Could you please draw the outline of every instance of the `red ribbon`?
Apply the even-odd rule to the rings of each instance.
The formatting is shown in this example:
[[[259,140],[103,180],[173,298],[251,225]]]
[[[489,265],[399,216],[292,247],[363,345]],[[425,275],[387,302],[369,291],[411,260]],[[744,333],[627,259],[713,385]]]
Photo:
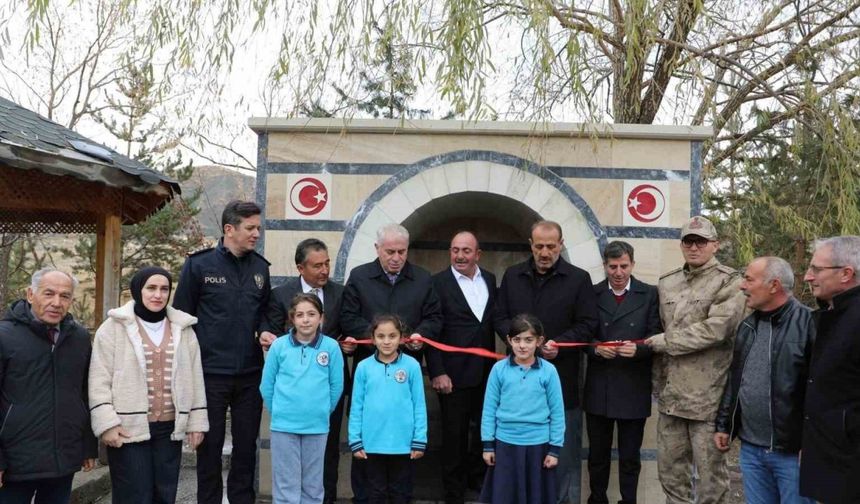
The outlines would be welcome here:
[[[499,354],[483,348],[473,347],[460,347],[444,344],[421,336],[417,336],[404,339],[403,343],[408,343],[418,341],[444,352],[463,353],[489,358],[493,358],[498,360],[506,358],[506,355]],[[553,345],[559,347],[579,347],[594,346],[615,347],[622,346],[627,343],[642,344],[645,340],[642,339],[638,340],[601,342],[580,343],[582,342],[552,342]],[[362,339],[353,341],[352,343],[366,345],[372,345],[372,339]]]

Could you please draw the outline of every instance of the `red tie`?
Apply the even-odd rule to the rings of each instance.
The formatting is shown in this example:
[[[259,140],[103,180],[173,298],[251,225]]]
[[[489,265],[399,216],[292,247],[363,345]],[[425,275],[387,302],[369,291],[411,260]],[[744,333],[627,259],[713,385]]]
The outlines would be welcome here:
[[[56,344],[58,338],[59,332],[60,331],[56,328],[53,327],[48,330],[49,334],[50,337],[53,344]]]

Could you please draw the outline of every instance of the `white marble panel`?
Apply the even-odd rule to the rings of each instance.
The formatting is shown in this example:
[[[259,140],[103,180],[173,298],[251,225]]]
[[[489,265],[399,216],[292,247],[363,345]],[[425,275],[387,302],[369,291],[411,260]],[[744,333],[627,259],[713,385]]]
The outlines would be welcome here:
[[[486,161],[470,161],[466,163],[466,172],[467,186],[469,191],[483,192],[487,192],[489,186],[490,172],[492,164]]]

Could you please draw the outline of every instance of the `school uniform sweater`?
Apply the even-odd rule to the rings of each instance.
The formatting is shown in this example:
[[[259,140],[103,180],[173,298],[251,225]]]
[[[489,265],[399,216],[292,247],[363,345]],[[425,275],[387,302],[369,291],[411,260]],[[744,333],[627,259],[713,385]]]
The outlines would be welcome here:
[[[363,450],[368,453],[381,454],[409,454],[412,450],[425,451],[427,444],[427,419],[423,380],[420,364],[411,356],[400,353],[394,361],[387,364],[380,361],[377,354],[360,362],[355,371],[351,409],[348,426],[349,442],[352,452]]]
[[[295,339],[294,329],[285,336],[277,339],[271,346],[264,365],[260,389],[264,402],[271,415],[271,431],[295,434],[326,434],[329,430],[329,418],[343,391],[343,359],[337,341],[319,333],[311,342],[303,343]]]
[[[549,443],[550,447],[549,453],[557,457],[563,444],[565,427],[564,408],[559,376],[555,367],[547,361],[538,357],[532,366],[524,368],[515,362],[513,354],[507,358],[496,363],[491,371],[486,389],[481,422],[481,436],[484,446],[484,451],[494,451],[494,441],[498,440],[511,444],[525,446]]]

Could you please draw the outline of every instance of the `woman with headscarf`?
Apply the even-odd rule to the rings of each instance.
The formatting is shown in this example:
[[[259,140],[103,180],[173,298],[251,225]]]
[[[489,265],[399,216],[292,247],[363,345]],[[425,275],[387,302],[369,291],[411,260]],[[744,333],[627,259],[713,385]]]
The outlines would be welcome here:
[[[183,440],[195,450],[209,429],[199,346],[192,327],[198,321],[195,317],[168,306],[172,285],[170,272],[158,267],[146,267],[136,273],[129,284],[133,300],[111,311],[96,333],[89,375],[89,399],[93,432],[107,445],[113,504],[173,504],[176,498]]]

